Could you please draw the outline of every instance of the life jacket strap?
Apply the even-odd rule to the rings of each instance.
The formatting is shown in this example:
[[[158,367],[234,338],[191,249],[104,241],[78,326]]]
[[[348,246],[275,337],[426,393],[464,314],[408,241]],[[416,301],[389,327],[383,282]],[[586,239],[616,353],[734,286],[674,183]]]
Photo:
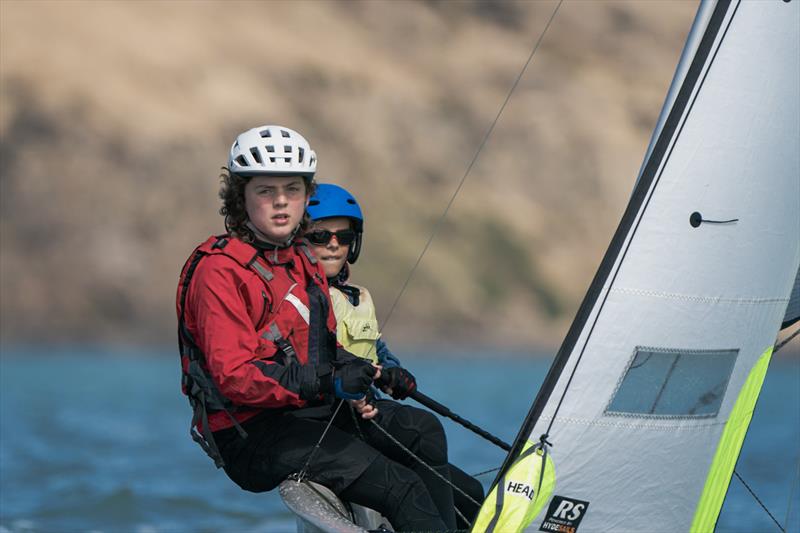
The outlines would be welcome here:
[[[212,249],[220,249],[220,250],[224,249],[227,245],[229,241],[228,242],[228,237],[223,235],[223,236],[218,237],[216,242],[212,245]]]
[[[204,394],[201,391],[197,396],[189,398],[193,409],[193,416],[190,425],[190,436],[204,451],[213,461],[217,468],[221,468],[226,465],[220,453],[209,427],[207,409],[206,411]],[[196,426],[202,421],[202,434],[196,430]]]
[[[222,394],[201,366],[198,360],[194,359],[189,361],[187,376],[190,387],[190,393],[197,396],[202,395],[205,402],[206,408],[212,411],[227,411],[231,409],[235,411],[236,407],[226,398]]]
[[[201,365],[204,357],[185,323],[185,308],[188,289],[195,271],[201,260],[210,254],[198,248],[187,262],[181,288],[179,325],[178,332],[179,349],[180,355],[188,359],[188,366],[181,379],[182,387],[194,412],[190,425],[190,435],[213,461],[217,469],[225,466],[224,462],[212,434],[208,420],[209,411],[223,411],[233,424],[242,439],[249,436],[233,415],[238,408],[220,392],[207,372]],[[256,261],[258,255],[257,251],[247,265],[257,272],[265,282],[272,279],[272,274]],[[223,250],[229,243],[228,235],[219,236],[211,247],[212,250]],[[202,421],[202,433],[198,432],[196,427]]]
[[[310,249],[304,242],[300,242],[298,247],[303,253],[312,265],[316,265],[318,261]]]
[[[269,270],[263,265],[255,259],[249,264],[250,268],[256,272],[265,282],[271,281],[274,277],[273,273]]]
[[[286,356],[289,361],[299,361],[296,352],[289,341],[282,336],[275,323],[273,322],[266,331],[262,334],[262,338],[273,342]]]

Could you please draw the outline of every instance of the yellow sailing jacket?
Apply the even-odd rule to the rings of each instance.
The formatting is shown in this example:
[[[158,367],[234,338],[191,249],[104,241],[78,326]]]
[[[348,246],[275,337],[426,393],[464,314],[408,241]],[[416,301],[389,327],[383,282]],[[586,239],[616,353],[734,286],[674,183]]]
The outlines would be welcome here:
[[[380,337],[374,304],[367,289],[356,285],[349,285],[360,290],[359,305],[355,307],[342,291],[332,286],[329,288],[337,324],[337,340],[344,348],[355,355],[371,360],[374,364],[378,364],[377,341]]]

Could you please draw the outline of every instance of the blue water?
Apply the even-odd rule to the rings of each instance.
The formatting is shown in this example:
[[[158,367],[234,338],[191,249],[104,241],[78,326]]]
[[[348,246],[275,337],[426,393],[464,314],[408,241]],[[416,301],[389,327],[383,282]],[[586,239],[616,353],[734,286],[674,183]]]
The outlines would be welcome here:
[[[275,493],[255,494],[242,491],[211,463],[188,435],[189,408],[178,391],[177,358],[171,353],[136,354],[61,351],[45,354],[28,350],[6,350],[0,360],[0,533],[23,531],[164,532],[227,531],[260,532],[294,531],[294,522]],[[507,441],[512,440],[549,365],[549,360],[489,356],[466,359],[439,358],[432,354],[405,357],[405,364],[417,373],[421,390]],[[800,446],[800,361],[777,359],[771,368],[737,469],[782,524],[786,518],[790,488],[796,476]],[[733,479],[717,531],[777,531],[776,527],[737,480]],[[473,473],[499,465],[504,453],[455,424],[445,421],[453,461]],[[798,501],[794,501],[790,531],[798,531]],[[800,499],[800,489],[795,489],[794,500]]]

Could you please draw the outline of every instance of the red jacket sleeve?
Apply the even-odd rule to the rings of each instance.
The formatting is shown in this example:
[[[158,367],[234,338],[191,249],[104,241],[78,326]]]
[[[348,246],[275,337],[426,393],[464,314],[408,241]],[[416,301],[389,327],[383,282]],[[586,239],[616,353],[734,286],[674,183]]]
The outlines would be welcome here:
[[[222,394],[236,404],[267,408],[306,405],[300,395],[301,387],[310,379],[315,379],[315,369],[310,366],[303,366],[294,361],[285,365],[270,359],[277,352],[274,344],[261,342],[248,309],[257,308],[259,316],[264,303],[262,293],[253,287],[261,283],[253,284],[254,274],[242,268],[234,261],[224,256],[215,255],[204,258],[198,266],[187,293],[187,324],[205,358],[208,371]]]

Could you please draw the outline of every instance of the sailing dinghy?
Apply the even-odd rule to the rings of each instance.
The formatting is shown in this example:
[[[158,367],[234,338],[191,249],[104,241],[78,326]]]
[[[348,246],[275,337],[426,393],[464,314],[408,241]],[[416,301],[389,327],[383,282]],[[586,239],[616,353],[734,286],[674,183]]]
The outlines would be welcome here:
[[[714,530],[773,350],[778,330],[800,320],[800,36],[800,0],[703,0],[698,11],[627,208],[572,325],[471,530],[483,532],[550,531],[568,533],[606,531],[710,531]],[[363,531],[344,505],[329,522],[321,508],[331,506],[314,491],[300,492],[300,484],[289,480],[280,487],[284,500],[297,516],[300,531]]]

